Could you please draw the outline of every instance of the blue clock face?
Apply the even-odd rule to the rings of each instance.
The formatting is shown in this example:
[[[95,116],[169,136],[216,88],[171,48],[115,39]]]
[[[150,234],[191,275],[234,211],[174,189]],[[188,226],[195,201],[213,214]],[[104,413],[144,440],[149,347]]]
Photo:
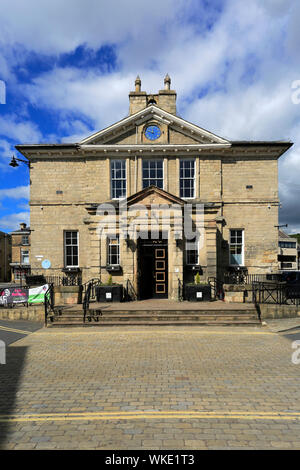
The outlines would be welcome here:
[[[158,126],[154,125],[150,125],[146,128],[145,133],[145,135],[147,139],[151,140],[155,140],[159,138],[161,134],[160,128]]]

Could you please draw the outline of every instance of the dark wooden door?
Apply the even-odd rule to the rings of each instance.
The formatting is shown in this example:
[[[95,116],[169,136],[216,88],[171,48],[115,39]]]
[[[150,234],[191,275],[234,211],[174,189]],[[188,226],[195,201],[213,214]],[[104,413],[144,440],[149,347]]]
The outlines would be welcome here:
[[[154,297],[164,298],[168,297],[168,256],[167,247],[154,247]]]
[[[139,298],[141,299],[156,298],[168,298],[168,247],[157,244],[154,242],[148,241],[145,243],[140,243],[138,254],[138,274]]]

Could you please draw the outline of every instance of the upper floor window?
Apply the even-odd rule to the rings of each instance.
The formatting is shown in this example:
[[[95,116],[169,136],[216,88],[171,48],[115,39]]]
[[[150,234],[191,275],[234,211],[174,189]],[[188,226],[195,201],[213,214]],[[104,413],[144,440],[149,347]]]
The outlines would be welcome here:
[[[65,267],[78,267],[79,265],[79,239],[78,232],[76,231],[65,231],[64,234],[64,240],[65,262]]]
[[[22,250],[24,251],[21,251],[21,264],[29,264],[29,251],[25,250],[27,251]]]
[[[111,160],[111,195],[112,199],[120,199],[126,197],[126,160]]]
[[[120,263],[120,251],[119,236],[115,237],[109,237],[108,240],[108,254],[107,259],[108,265],[119,265]]]
[[[23,235],[22,238],[22,245],[29,245],[29,236],[27,235]]]
[[[153,185],[161,189],[163,189],[163,160],[143,160],[142,165],[142,167],[143,189]]]
[[[240,229],[231,229],[230,232],[230,265],[243,266],[244,262],[244,230]]]
[[[296,246],[296,242],[291,242],[279,241],[279,247],[282,248],[294,248],[295,250]]]
[[[195,198],[195,160],[193,159],[189,160],[183,159],[180,162],[180,198]]]

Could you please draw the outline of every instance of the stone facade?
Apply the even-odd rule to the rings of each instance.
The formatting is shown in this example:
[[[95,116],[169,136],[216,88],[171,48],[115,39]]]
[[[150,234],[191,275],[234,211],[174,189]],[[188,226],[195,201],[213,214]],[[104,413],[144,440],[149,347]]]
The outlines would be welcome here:
[[[220,277],[229,269],[246,268],[249,274],[256,273],[276,272],[278,268],[277,256],[278,244],[278,190],[277,159],[292,145],[288,142],[246,142],[228,141],[184,120],[176,115],[176,92],[170,89],[170,78],[166,76],[164,89],[153,95],[142,92],[139,76],[135,84],[135,91],[129,94],[130,110],[129,116],[77,144],[21,145],[16,148],[30,160],[31,194],[30,198],[31,218],[31,269],[36,273],[42,273],[40,254],[51,261],[51,267],[46,274],[61,274],[62,270],[75,274],[80,270],[84,282],[99,277],[105,282],[111,274],[114,281],[125,284],[129,280],[138,295],[141,288],[141,272],[140,243],[138,239],[120,237],[120,270],[108,271],[108,241],[99,236],[99,223],[104,221],[97,213],[97,207],[104,203],[111,203],[116,210],[116,232],[121,235],[118,201],[112,198],[112,162],[123,160],[126,173],[126,199],[129,208],[141,203],[149,212],[151,204],[160,203],[170,206],[175,203],[183,213],[187,204],[191,204],[193,224],[196,219],[196,208],[201,206],[204,212],[197,263],[187,266],[186,241],[183,234],[178,238],[176,224],[170,224],[165,249],[168,257],[167,280],[168,298],[177,298],[179,281],[191,281],[198,270],[204,280],[210,277]],[[143,176],[143,161],[162,161],[163,183],[159,189],[156,185],[147,188]],[[181,192],[180,168],[184,161],[193,161],[192,197],[184,198]],[[77,232],[78,266],[67,269],[65,232]],[[146,131],[150,125],[160,129],[156,139],[148,138]],[[159,232],[165,229],[160,221]]]

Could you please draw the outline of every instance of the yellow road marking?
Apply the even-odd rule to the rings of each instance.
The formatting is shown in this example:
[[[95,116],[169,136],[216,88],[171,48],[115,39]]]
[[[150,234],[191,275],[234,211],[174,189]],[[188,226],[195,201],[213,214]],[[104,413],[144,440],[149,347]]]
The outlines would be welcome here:
[[[198,411],[153,411],[149,412],[143,411],[130,412],[74,413],[33,414],[17,415],[0,415],[0,422],[49,421],[94,421],[99,420],[103,421],[118,420],[160,419],[226,419],[249,420],[280,420],[285,421],[300,420],[300,413],[294,412],[289,413],[273,412],[262,412],[234,411],[230,412]]]
[[[16,329],[11,328],[2,326],[0,326],[0,330],[4,330],[5,331],[18,333],[27,335],[33,332],[30,331],[27,331]]]

